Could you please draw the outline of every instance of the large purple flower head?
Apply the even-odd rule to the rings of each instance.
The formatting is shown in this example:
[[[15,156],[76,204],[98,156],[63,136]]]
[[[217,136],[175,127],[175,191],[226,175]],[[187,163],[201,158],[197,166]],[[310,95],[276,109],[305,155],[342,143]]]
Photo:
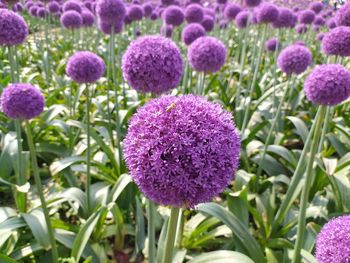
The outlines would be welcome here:
[[[137,39],[129,45],[122,59],[122,69],[124,78],[132,88],[138,91],[145,92],[161,93],[174,88],[179,84],[183,71],[183,63],[180,51],[174,42],[162,36],[145,36]]]
[[[271,23],[275,22],[278,18],[279,14],[278,8],[274,5],[266,2],[262,4],[261,4],[258,9],[257,12],[257,19],[258,23]]]
[[[269,39],[265,42],[266,51],[267,50],[269,52],[274,52],[279,47],[280,43],[278,39],[274,37]]]
[[[185,18],[184,15],[184,14],[181,8],[177,6],[170,6],[166,8],[163,14],[163,17],[166,24],[174,26],[179,26],[183,23]]]
[[[204,36],[206,37],[201,37],[196,40],[190,45],[187,56],[190,64],[196,71],[203,72],[207,73],[216,72],[221,69],[225,62],[226,58],[226,49],[223,43],[216,38],[212,37]]]
[[[106,22],[100,20],[99,22],[98,20],[98,26],[99,30],[103,32],[104,34],[108,35],[112,34],[112,30],[113,28],[113,33],[116,34],[120,33],[122,31],[124,24],[124,22],[122,21],[117,23],[113,25]]]
[[[206,15],[205,15],[201,23],[201,24],[207,33],[208,32],[209,32],[213,30],[214,28],[215,23],[214,18],[210,17],[212,16]]]
[[[99,18],[105,22],[112,24],[121,23],[119,22],[123,21],[126,15],[126,8],[122,0],[98,0],[96,6],[96,12]]]
[[[289,75],[292,74],[300,74],[305,71],[310,64],[312,59],[312,57],[311,53],[308,48],[305,47],[301,45],[290,45],[282,50],[278,57],[277,62],[278,67],[285,73]]]
[[[309,7],[311,7],[309,8],[317,14],[321,12],[323,8],[323,4],[320,2],[312,2]]]
[[[339,26],[350,26],[350,2],[349,2],[344,5],[337,11],[335,16],[336,24]]]
[[[248,11],[242,11],[238,14],[237,15],[235,19],[236,26],[239,28],[244,28],[248,26],[248,25],[250,14]]]
[[[245,0],[244,2],[246,6],[251,7],[255,7],[259,5],[261,5],[259,4],[263,1],[259,0]]]
[[[57,2],[51,1],[48,5],[48,9],[50,12],[51,13],[55,13],[60,11],[60,6]]]
[[[327,27],[330,29],[332,29],[336,27],[336,25],[337,27],[336,22],[334,18],[330,18],[326,23]]]
[[[151,20],[154,21],[158,19],[158,15],[156,11],[153,11],[150,17]]]
[[[95,19],[95,18],[92,12],[87,9],[84,9],[81,14],[83,21],[83,26],[88,27],[92,27],[94,25]]]
[[[91,83],[95,82],[102,77],[105,71],[105,64],[103,60],[98,56],[91,52],[87,51],[79,51],[72,55],[67,62],[66,73],[72,80],[79,84],[84,83]]]
[[[350,56],[350,27],[343,26],[339,26],[331,30],[330,32],[326,33],[322,41],[322,50],[325,54],[329,55]]]
[[[82,11],[82,8],[80,2],[74,0],[70,0],[66,2],[63,5],[63,10],[64,12],[73,10],[79,13],[83,12]]]
[[[201,24],[195,23],[191,23],[184,28],[182,32],[182,40],[186,45],[190,45],[193,42],[198,38],[203,36],[207,33],[206,32],[204,28]]]
[[[17,84],[12,84],[5,88],[2,93],[0,99],[0,109],[4,112],[7,117],[14,119],[24,119],[26,120],[31,119],[41,114],[44,108],[45,104],[44,98],[40,90],[33,86],[29,84],[25,83],[15,83]]]
[[[239,164],[240,142],[239,134],[232,119],[232,115],[228,112],[224,111],[220,105],[209,102],[203,97],[191,95],[177,96],[164,96],[149,102],[136,113],[129,122],[128,133],[123,143],[124,156],[132,178],[146,197],[162,205],[191,208],[202,202],[207,202],[220,193],[229,185]]]
[[[60,19],[61,24],[64,28],[71,29],[76,29],[81,27],[83,22],[83,20],[80,14],[77,12],[73,10],[71,10],[63,13]]]
[[[142,6],[134,4],[130,6],[129,6],[127,10],[127,14],[128,18],[132,21],[137,21],[142,20],[143,16],[144,16],[144,12]]]
[[[198,4],[191,4],[187,6],[185,10],[185,18],[188,23],[201,23],[204,17],[204,12],[202,6],[201,6]]]
[[[239,5],[230,3],[225,6],[224,13],[225,18],[227,18],[229,20],[234,20],[238,13],[242,11],[242,9]]]
[[[341,65],[337,64],[325,64],[319,66],[315,68],[312,72],[307,78],[304,84],[304,90],[308,99],[313,103],[319,105],[335,105],[339,104],[349,98],[350,94],[350,72],[346,68]]]
[[[350,218],[349,214],[344,216],[338,217],[331,220],[326,224],[323,227],[317,237],[316,242],[316,250],[315,254],[316,258],[319,263],[344,263],[349,262],[350,254]]]
[[[160,29],[160,33],[161,35],[166,37],[171,38],[173,31],[173,27],[172,25],[164,24],[163,24]]]
[[[303,24],[309,24],[313,23],[313,22],[315,18],[315,13],[311,10],[302,10],[304,11],[300,11],[298,17],[299,22]]]
[[[153,11],[153,7],[151,3],[144,3],[142,6],[144,11],[144,15],[147,17],[150,17]]]
[[[276,28],[283,28],[292,27],[294,20],[294,15],[292,11],[288,8],[279,8],[279,13],[278,17],[273,23],[273,27]]]
[[[22,17],[14,12],[6,9],[0,9],[0,45],[5,46],[10,46],[17,45],[23,43],[26,38],[28,34],[28,27],[26,23]]]

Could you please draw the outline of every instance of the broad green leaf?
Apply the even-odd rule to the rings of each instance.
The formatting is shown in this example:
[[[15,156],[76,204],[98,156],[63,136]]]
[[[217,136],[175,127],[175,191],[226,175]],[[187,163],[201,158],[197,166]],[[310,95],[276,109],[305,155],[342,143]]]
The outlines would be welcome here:
[[[245,255],[241,253],[232,251],[221,250],[207,253],[203,253],[203,254],[196,257],[189,261],[187,262],[190,263],[241,263],[254,263],[254,261]]]
[[[297,131],[297,132],[302,139],[305,144],[309,131],[306,125],[300,118],[292,116],[288,116],[290,117],[287,117],[293,124],[295,127]]]

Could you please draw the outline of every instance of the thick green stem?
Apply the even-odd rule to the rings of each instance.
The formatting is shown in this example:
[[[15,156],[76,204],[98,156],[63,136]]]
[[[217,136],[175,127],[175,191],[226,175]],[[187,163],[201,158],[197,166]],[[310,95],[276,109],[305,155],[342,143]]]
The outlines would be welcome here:
[[[235,95],[235,100],[236,110],[240,105],[240,99],[241,89],[244,73],[243,75],[245,62],[246,54],[246,50],[248,39],[248,37],[247,37],[249,29],[247,27],[244,31],[243,36],[245,40],[243,43],[242,52],[241,50],[240,67],[240,71],[238,85],[237,91]]]
[[[307,165],[304,186],[302,192],[299,213],[298,219],[297,234],[296,244],[294,250],[294,256],[292,262],[295,263],[299,263],[301,259],[301,251],[304,241],[305,228],[306,220],[306,211],[308,203],[309,196],[309,192],[311,187],[312,179],[313,168],[315,156],[317,153],[320,138],[321,134],[322,124],[326,111],[326,106],[319,106],[320,115],[318,117],[316,121],[316,127],[314,132],[312,144],[311,145],[310,154]]]
[[[47,225],[47,229],[51,245],[51,248],[53,263],[57,263],[58,261],[58,254],[54,235],[54,231],[51,224],[49,213],[46,203],[45,196],[44,198],[43,192],[37,161],[36,152],[34,144],[30,126],[29,122],[26,122],[26,129],[28,144],[29,147],[32,165],[32,170],[36,187],[41,203],[42,208],[45,219]]]
[[[165,246],[164,255],[162,263],[172,263],[174,246],[175,244],[176,233],[178,221],[179,213],[180,209],[175,207],[172,207],[168,225],[166,240]]]
[[[329,122],[331,115],[331,107],[329,106],[327,106],[326,115],[324,123],[322,130],[320,142],[318,149],[318,152],[321,152],[322,150],[324,139],[327,132]]]
[[[91,103],[89,86],[90,85],[86,84],[86,91],[85,89],[86,95],[86,119],[87,135],[87,139],[86,160],[87,165],[86,176],[86,188],[87,208],[89,214],[91,211],[91,193],[90,189],[91,183],[91,154],[90,127],[90,117]]]
[[[148,213],[148,262],[151,263],[155,263],[156,258],[155,255],[156,255],[155,246],[155,204],[150,200],[148,200],[147,215]]]

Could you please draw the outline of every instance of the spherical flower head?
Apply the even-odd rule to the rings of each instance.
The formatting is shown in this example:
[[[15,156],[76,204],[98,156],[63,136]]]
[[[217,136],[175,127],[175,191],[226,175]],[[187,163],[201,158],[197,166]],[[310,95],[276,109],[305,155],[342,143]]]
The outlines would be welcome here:
[[[316,239],[316,250],[315,255],[318,263],[344,263],[349,262],[350,254],[350,218],[349,214],[344,216],[338,217],[331,220],[326,224],[322,228]]]
[[[145,196],[157,203],[177,207],[191,208],[200,203],[209,201],[223,191],[230,183],[239,164],[240,142],[239,134],[232,119],[231,113],[224,111],[220,105],[209,102],[203,97],[188,95],[178,97],[172,96],[166,96],[150,101],[131,118],[127,135],[123,143],[123,151],[131,176]]]
[[[325,54],[329,55],[350,56],[350,28],[348,27],[343,26],[339,26],[326,33],[322,41],[322,50]]]
[[[314,23],[314,25],[322,26],[325,25],[325,19],[321,16],[316,16],[316,17],[313,23]]]
[[[161,0],[161,4],[164,6],[174,5],[172,4],[174,4],[174,0]]]
[[[107,23],[112,24],[121,23],[119,22],[123,21],[126,15],[126,8],[122,0],[98,0],[96,6],[96,13],[99,18],[100,19]]]
[[[301,10],[298,16],[298,19],[300,23],[305,24],[309,24],[313,23],[313,22],[315,18],[315,12],[314,12],[311,10],[303,10],[302,12]]]
[[[278,19],[279,13],[278,8],[274,5],[266,2],[262,4],[261,4],[258,9],[257,12],[257,19],[258,23],[272,23]]]
[[[296,32],[299,34],[303,34],[307,32],[307,26],[304,24],[298,24],[296,28]]]
[[[283,49],[279,55],[277,60],[277,64],[280,69],[285,73],[289,75],[292,74],[300,74],[305,71],[310,64],[312,59],[312,57],[311,53],[308,48],[305,47],[301,45],[292,45]]]
[[[259,4],[263,1],[259,0],[245,0],[244,2],[246,6],[251,7],[255,7],[259,5],[261,5]]]
[[[279,47],[280,43],[278,39],[276,38],[271,38],[267,40],[265,44],[266,49],[268,52],[272,52],[277,51],[275,50]]]
[[[37,16],[38,6],[34,5],[30,7],[29,10],[29,14],[33,17]]]
[[[131,5],[127,10],[127,15],[131,21],[138,21],[143,19],[144,13],[143,8],[139,5]]]
[[[38,17],[43,18],[48,17],[49,13],[45,8],[41,7],[39,7],[37,13]]]
[[[273,27],[276,28],[285,28],[292,27],[292,26],[294,23],[294,15],[292,11],[288,8],[279,8],[279,13],[278,17],[273,23]]]
[[[242,11],[242,9],[239,5],[235,4],[227,4],[224,10],[224,17],[228,19],[229,20],[234,20],[236,17],[238,13]]]
[[[317,14],[321,12],[323,8],[323,4],[320,2],[312,2],[309,7],[311,8],[309,9],[313,11]]]
[[[16,119],[28,120],[33,118],[41,114],[44,108],[45,104],[44,98],[40,90],[33,86],[29,84],[25,83],[15,83],[17,84],[12,84],[5,88],[2,93],[0,99],[0,108],[9,118]]]
[[[23,43],[26,38],[28,35],[28,27],[26,23],[22,17],[14,12],[6,9],[0,9],[0,45],[3,46],[12,46],[17,45]]]
[[[172,25],[164,24],[163,24],[160,29],[160,33],[161,35],[166,37],[171,38],[173,31],[173,27]]]
[[[325,35],[325,33],[321,32],[316,35],[316,40],[320,42],[322,41]]]
[[[79,84],[84,83],[95,83],[98,79],[102,77],[105,71],[105,63],[100,57],[93,53],[88,51],[79,51],[72,55],[67,62],[66,73],[72,80]]]
[[[191,23],[184,28],[182,32],[182,40],[186,45],[190,45],[192,43],[198,38],[203,36],[207,33],[206,32],[204,28],[201,24],[195,23]]]
[[[180,51],[174,42],[162,36],[145,36],[137,39],[130,44],[125,53],[122,59],[122,69],[124,78],[133,89],[142,92],[147,92],[160,93],[165,92],[174,88],[179,84],[183,71],[183,63]]]
[[[214,18],[210,17],[212,16],[206,15],[205,15],[201,23],[201,24],[207,33],[208,32],[209,32],[213,30],[214,28],[215,23]]]
[[[337,27],[336,22],[334,18],[330,18],[326,23],[326,24],[329,29],[333,29],[333,28]]]
[[[120,33],[122,31],[124,23],[123,21],[117,23],[113,25],[106,22],[100,20],[99,22],[98,20],[98,26],[99,30],[103,32],[103,33],[107,35],[111,35],[112,34],[112,30],[113,28],[113,33],[116,34]]]
[[[55,13],[60,11],[60,5],[56,2],[53,1],[48,4],[48,9],[50,13]]]
[[[325,64],[316,67],[308,77],[304,83],[304,90],[309,101],[315,104],[320,105],[329,105],[333,106],[339,104],[349,98],[350,94],[350,72],[346,68],[341,65],[337,64]]]
[[[185,18],[184,15],[184,14],[181,8],[177,6],[170,6],[166,8],[163,14],[163,17],[166,24],[174,26],[179,26],[183,23]]]
[[[187,56],[190,64],[195,70],[199,72],[212,73],[216,72],[221,69],[225,62],[226,58],[226,49],[223,43],[219,40],[213,37],[204,36],[206,37],[201,37],[196,40],[190,45]]]
[[[61,24],[64,28],[71,29],[76,29],[81,27],[83,22],[83,20],[80,14],[77,12],[73,10],[71,10],[63,13],[60,19]]]
[[[157,12],[153,11],[150,17],[151,20],[154,21],[158,19],[158,15]]]
[[[146,17],[150,17],[153,11],[153,7],[151,3],[145,3],[141,6],[143,7],[144,14]]]
[[[92,12],[96,12],[95,11],[93,7],[93,5],[94,5],[96,4],[91,1],[88,0],[83,3],[84,7]]]
[[[80,2],[78,2],[74,0],[70,0],[66,2],[63,5],[63,10],[64,12],[73,10],[79,13],[83,12],[82,11],[82,8]]]
[[[247,27],[249,19],[250,13],[247,11],[240,11],[242,12],[238,13],[235,19],[236,26],[239,28],[243,28]]]
[[[87,9],[86,9],[84,10],[83,10],[81,14],[83,21],[83,26],[88,27],[92,27],[94,24],[95,18],[92,12]]]
[[[339,26],[350,26],[350,2],[349,2],[344,5],[336,12],[335,17],[336,24]]]
[[[217,0],[217,3],[221,5],[222,5],[226,4],[228,0]]]
[[[201,23],[202,19],[203,21],[204,16],[203,7],[198,4],[191,4],[187,6],[185,10],[185,18],[188,23]]]

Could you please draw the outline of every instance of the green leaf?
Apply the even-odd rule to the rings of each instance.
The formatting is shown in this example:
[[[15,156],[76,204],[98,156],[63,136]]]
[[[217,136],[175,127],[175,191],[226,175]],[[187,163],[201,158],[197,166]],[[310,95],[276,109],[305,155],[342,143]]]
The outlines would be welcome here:
[[[17,263],[17,261],[5,255],[0,253],[0,262],[13,263]]]
[[[118,179],[117,181],[111,190],[109,194],[108,203],[115,202],[117,202],[116,201],[122,192],[126,187],[132,180],[129,174],[122,174]]]
[[[189,261],[187,262],[190,263],[209,263],[207,262],[214,263],[254,263],[254,261],[250,259],[250,258],[243,254],[238,252],[223,250],[218,250],[220,251],[208,252],[210,253],[205,253],[196,257]]]
[[[292,116],[290,116],[286,118],[288,119],[292,122],[296,129],[298,134],[299,134],[305,144],[309,131],[306,125],[300,118]]]
[[[78,156],[72,156],[53,162],[50,166],[50,171],[52,175],[56,175],[57,174],[68,167],[76,163],[84,162],[86,159],[86,157]]]

